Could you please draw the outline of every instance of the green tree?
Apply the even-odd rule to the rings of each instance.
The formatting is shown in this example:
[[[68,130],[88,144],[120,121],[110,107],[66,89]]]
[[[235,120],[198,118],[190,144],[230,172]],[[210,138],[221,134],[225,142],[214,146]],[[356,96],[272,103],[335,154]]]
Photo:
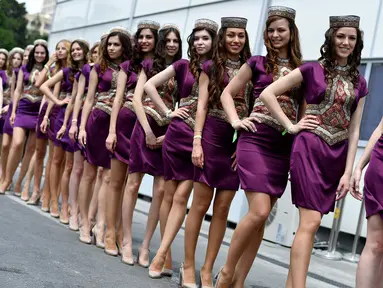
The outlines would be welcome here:
[[[26,11],[24,3],[19,3],[15,0],[0,0],[0,47],[2,48],[11,49],[16,46],[25,47],[27,43],[26,34],[27,30],[26,28],[27,24],[27,20],[25,19]]]

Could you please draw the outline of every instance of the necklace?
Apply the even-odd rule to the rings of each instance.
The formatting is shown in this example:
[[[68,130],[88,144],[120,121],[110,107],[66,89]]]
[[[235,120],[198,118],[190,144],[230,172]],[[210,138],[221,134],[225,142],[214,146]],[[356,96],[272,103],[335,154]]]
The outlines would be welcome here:
[[[345,72],[349,70],[351,68],[350,65],[342,66],[338,65],[334,67],[334,70]]]
[[[241,64],[241,61],[240,60],[236,61],[230,60],[232,59],[227,59],[226,62],[226,67],[231,68],[235,68],[233,69],[240,68]]]
[[[278,62],[281,63],[285,64],[289,63],[290,59],[288,58],[282,58],[278,57]]]

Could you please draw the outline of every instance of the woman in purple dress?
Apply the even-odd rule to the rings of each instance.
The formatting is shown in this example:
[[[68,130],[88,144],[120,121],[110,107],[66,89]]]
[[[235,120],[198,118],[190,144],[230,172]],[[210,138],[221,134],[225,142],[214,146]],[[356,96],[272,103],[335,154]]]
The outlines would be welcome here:
[[[302,65],[266,88],[262,93],[260,97],[270,112],[286,130],[290,134],[296,134],[292,149],[290,167],[291,175],[292,197],[293,202],[299,209],[300,221],[291,250],[290,269],[286,287],[300,288],[305,286],[307,275],[315,234],[320,225],[322,216],[334,210],[335,201],[344,197],[349,189],[351,175],[359,138],[359,131],[364,101],[368,92],[366,82],[358,69],[360,62],[363,45],[362,33],[359,28],[359,16],[330,16],[330,26],[325,35],[325,42],[321,48],[321,56],[318,62],[311,62]],[[309,123],[298,123],[294,125],[284,112],[278,103],[276,96],[282,95],[297,85],[302,85],[302,93],[307,104],[305,115],[314,115],[317,120]]]
[[[102,45],[101,50],[101,55],[99,63],[94,65],[90,75],[88,92],[82,111],[79,137],[79,141],[83,146],[86,160],[84,164],[84,170],[79,189],[79,201],[82,225],[80,231],[80,241],[84,243],[91,243],[90,232],[91,229],[88,217],[90,198],[90,191],[97,174],[97,167],[99,166],[104,168],[102,183],[98,197],[97,223],[93,230],[94,239],[97,247],[104,248],[105,207],[107,187],[109,183],[110,175],[110,154],[105,145],[105,142],[108,135],[110,116],[114,99],[116,92],[117,81],[120,68],[119,65],[132,57],[132,47],[130,41],[130,32],[121,27],[116,27],[110,31],[105,41],[106,45]],[[92,109],[95,98],[97,101],[94,108]]]
[[[195,115],[197,110],[198,92],[198,81],[201,70],[201,65],[212,57],[213,46],[218,30],[218,24],[212,20],[206,19],[197,19],[194,28],[188,39],[188,54],[190,62],[183,59],[174,63],[162,72],[149,80],[145,85],[145,90],[155,103],[171,120],[163,145],[163,152],[165,191],[164,199],[161,208],[161,216],[165,219],[171,219],[174,221],[167,221],[160,248],[156,255],[166,255],[173,241],[183,222],[186,212],[186,205],[192,190],[194,175],[194,166],[191,160]],[[179,88],[178,92],[179,96],[179,108],[173,112],[167,107],[160,97],[156,89],[173,77],[174,77]],[[157,276],[161,276],[159,272]]]
[[[0,51],[0,71],[5,70],[7,70],[8,58],[9,53],[8,52],[6,49],[1,48]]]
[[[136,59],[126,61],[120,65],[121,68],[117,84],[117,90],[113,105],[109,129],[109,134],[106,143],[107,148],[114,156],[111,161],[111,177],[108,189],[110,192],[108,199],[106,210],[107,214],[106,220],[105,251],[108,255],[117,256],[118,250],[122,248],[122,227],[121,214],[122,198],[128,169],[130,149],[130,140],[136,120],[136,116],[133,110],[132,100],[137,80],[138,66],[144,59],[151,59],[154,53],[155,46],[157,43],[157,36],[160,24],[154,21],[149,21],[145,20],[138,23],[138,29],[134,38],[136,42],[135,47],[135,55]]]
[[[55,194],[58,190],[55,191],[55,187],[60,187],[62,197],[62,201],[60,217],[61,224],[69,224],[68,206],[69,190],[69,180],[73,165],[74,157],[74,152],[76,148],[70,141],[68,136],[64,135],[66,131],[66,125],[63,126],[64,121],[67,122],[72,109],[71,105],[66,105],[76,96],[78,83],[74,77],[86,62],[86,56],[89,52],[89,46],[84,40],[74,40],[69,49],[71,67],[66,67],[56,74],[42,85],[40,89],[50,101],[61,107],[55,120],[54,126],[54,131],[56,135],[53,160],[50,173],[51,197],[51,202],[59,196]],[[49,88],[61,82],[60,96],[65,93],[65,97],[56,98]],[[61,166],[64,160],[65,162],[63,170]]]
[[[5,176],[6,167],[9,154],[10,148],[12,142],[13,128],[11,125],[9,120],[11,115],[12,109],[12,100],[17,81],[16,77],[20,68],[22,64],[24,50],[20,48],[15,48],[10,51],[9,61],[7,70],[0,70],[0,74],[2,91],[2,95],[3,103],[3,107],[1,112],[1,116],[4,117],[3,135],[2,139],[1,156],[1,171],[5,171],[0,176]],[[0,184],[4,178],[0,177]]]
[[[355,168],[351,182],[350,192],[357,200],[362,200],[363,196],[360,192],[359,185],[363,170],[369,162],[364,181],[364,196],[366,211],[367,225],[367,239],[358,266],[356,277],[356,288],[371,287],[378,287],[382,284],[381,265],[383,258],[383,254],[380,248],[383,237],[383,196],[382,192],[383,182],[383,116],[380,123],[373,133],[365,149],[363,154]]]
[[[49,172],[44,181],[49,181],[44,186],[43,194],[44,193],[42,209],[45,213],[49,211],[51,216],[55,218],[59,218],[59,208],[58,204],[59,192],[59,178],[63,171],[63,155],[55,150],[55,122],[58,116],[61,106],[55,105],[55,103],[47,99],[46,103],[41,105],[38,124],[36,128],[39,141],[39,144],[36,163],[36,169],[42,169],[41,167],[37,167],[37,163],[44,161],[41,159],[42,153],[40,145],[47,142],[41,134],[47,134],[48,138],[49,148],[48,162],[46,166]],[[36,85],[40,88],[47,80],[47,77],[51,78],[50,72],[49,68],[53,60],[55,63],[52,74],[54,76],[58,74],[62,75],[64,70],[68,72],[67,66],[70,64],[70,41],[64,39],[58,42],[56,46],[56,52],[45,66]],[[68,103],[67,94],[69,89],[71,92],[72,84],[70,81],[59,81],[54,84],[53,93],[61,100],[61,105]],[[46,94],[43,101],[47,98]],[[42,150],[45,152],[45,146]],[[56,169],[57,165],[60,169]],[[33,194],[31,198],[33,199]]]
[[[33,192],[28,203],[31,205],[37,205],[39,204],[37,200],[42,195],[42,203],[41,210],[47,213],[51,212],[51,217],[58,217],[58,203],[52,202],[53,206],[52,210],[50,209],[51,195],[51,191],[50,178],[49,174],[45,178],[42,193],[40,191],[41,179],[44,167],[44,160],[46,153],[47,141],[48,143],[48,159],[46,165],[46,171],[51,171],[51,166],[53,158],[54,148],[53,136],[54,122],[60,107],[55,107],[53,103],[44,96],[40,108],[38,122],[36,126],[36,140],[35,163],[34,178],[35,176]],[[56,44],[55,51],[41,72],[37,81],[36,82],[36,86],[40,88],[43,83],[67,66],[69,59],[69,54],[70,41],[63,39]],[[57,83],[52,91],[56,95],[60,95],[61,83]],[[54,64],[55,64],[54,68],[49,68]]]
[[[32,144],[35,140],[35,132],[34,130],[37,123],[38,114],[42,96],[42,94],[35,85],[36,78],[43,67],[48,60],[49,55],[46,40],[36,40],[34,47],[29,55],[29,59],[28,64],[22,66],[19,71],[10,121],[11,125],[14,126],[12,143],[8,159],[5,178],[0,185],[0,193],[4,193],[11,183],[15,171],[21,159],[23,149],[28,131]]]
[[[74,154],[74,167],[71,174],[69,182],[70,213],[69,224],[69,229],[75,231],[79,231],[79,219],[78,215],[79,211],[78,198],[78,194],[80,182],[83,173],[84,159],[82,147],[78,141],[78,128],[81,123],[81,117],[82,109],[88,90],[90,73],[94,64],[98,61],[98,57],[100,42],[96,42],[91,49],[89,63],[84,65],[80,71],[76,75],[76,79],[78,83],[76,97],[73,97],[70,105],[73,105],[73,112],[68,124],[68,135],[70,139],[78,149]],[[98,193],[95,193],[96,189],[98,190],[102,181],[102,173],[98,173],[95,187],[93,191],[92,199],[89,210],[88,219],[94,222],[97,210],[97,197]],[[100,171],[103,168],[99,168]]]
[[[130,140],[129,170],[129,174],[123,200],[123,229],[124,233],[123,242],[123,258],[125,263],[133,264],[132,239],[132,223],[133,213],[137,198],[140,185],[145,174],[154,176],[152,197],[152,201],[149,213],[144,239],[138,252],[138,264],[146,269],[149,265],[149,246],[160,216],[160,209],[163,197],[164,189],[162,150],[162,145],[167,128],[170,120],[156,107],[149,97],[144,97],[144,85],[148,79],[157,74],[182,57],[182,44],[179,29],[176,25],[170,24],[166,24],[159,30],[158,41],[153,59],[143,60],[132,102],[138,121],[136,121]],[[172,110],[177,93],[176,84],[172,78],[159,88],[159,92],[168,107]],[[169,259],[168,268],[171,268],[171,262]]]
[[[236,156],[241,187],[245,191],[249,205],[249,211],[237,226],[232,238],[227,260],[222,272],[225,276],[220,283],[230,283],[236,287],[243,287],[247,275],[253,262],[261,242],[265,223],[275,202],[282,196],[287,185],[290,160],[290,154],[294,136],[282,134],[284,129],[276,119],[272,117],[267,109],[259,98],[260,93],[269,85],[279,78],[284,76],[302,64],[299,35],[295,22],[295,10],[288,7],[278,6],[270,6],[268,12],[268,16],[264,32],[264,39],[267,52],[267,56],[253,56],[241,68],[237,75],[228,85],[221,96],[222,105],[233,128],[241,131],[236,151]],[[298,116],[304,113],[299,89],[294,89],[278,98],[278,103],[292,122],[296,123]],[[232,99],[248,81],[252,81],[253,91],[250,102],[254,103],[250,117],[240,120],[238,116]]]
[[[195,248],[203,218],[209,207],[215,193],[214,209],[209,233],[208,246],[203,267],[200,274],[200,281],[202,286],[212,286],[212,274],[213,266],[225,233],[228,214],[231,202],[239,185],[238,175],[234,168],[233,157],[236,145],[233,141],[234,131],[230,125],[220,102],[220,96],[224,87],[234,78],[242,64],[246,62],[251,56],[247,31],[246,32],[247,19],[238,17],[223,17],[214,49],[212,60],[205,63],[199,79],[199,95],[193,141],[192,161],[195,166],[193,201],[187,220],[187,231],[185,251],[185,267],[180,272],[184,282],[195,286]],[[248,117],[251,83],[248,83],[234,98],[235,106],[241,118]]]

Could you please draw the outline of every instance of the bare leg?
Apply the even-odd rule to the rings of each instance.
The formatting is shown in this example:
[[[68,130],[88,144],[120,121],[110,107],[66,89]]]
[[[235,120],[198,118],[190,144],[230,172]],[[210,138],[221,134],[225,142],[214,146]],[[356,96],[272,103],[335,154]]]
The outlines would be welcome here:
[[[29,164],[29,168],[28,168],[26,181],[23,188],[21,196],[21,199],[25,201],[28,201],[29,197],[29,191],[34,173],[35,164],[36,156],[36,152],[34,152],[31,160]],[[25,159],[21,160],[24,161],[24,160]],[[37,202],[36,204],[38,204]]]
[[[21,165],[19,176],[15,184],[14,191],[16,193],[21,193],[21,188],[22,182],[24,179],[27,173],[29,166],[30,163],[36,148],[36,137],[31,135],[30,135],[27,140],[26,148],[25,149],[24,156],[22,160]]]
[[[321,221],[321,215],[319,212],[300,207],[299,208],[300,221],[298,229],[294,239],[290,254],[290,268],[289,275],[288,279],[286,283],[286,287],[302,288],[306,287],[306,280],[313,246],[315,233],[316,233],[320,225]]]
[[[62,163],[64,158],[65,152],[61,147],[57,146],[55,146],[53,156],[51,169],[49,172],[50,184],[51,192],[50,213],[52,217],[58,218],[59,216],[58,197],[59,199],[59,186],[62,174],[60,174],[61,166]]]
[[[375,214],[368,218],[367,235],[366,244],[363,250],[358,266],[356,277],[356,288],[378,287],[382,287],[383,282],[379,282],[381,275],[383,271],[381,265],[383,258],[383,220],[379,214]]]
[[[66,152],[65,155],[65,164],[64,171],[61,178],[61,183],[60,187],[61,189],[62,203],[60,217],[60,222],[64,224],[69,224],[68,202],[69,198],[69,181],[72,170],[73,169],[74,153],[70,152]]]
[[[12,136],[8,134],[4,134],[2,139],[1,158],[1,172],[0,183],[1,183],[5,180],[6,168],[9,154],[12,142]]]
[[[106,198],[108,187],[110,180],[110,169],[108,169],[104,168],[102,182],[100,190],[98,194],[97,222],[95,227],[94,228],[95,240],[97,246],[101,248],[104,248],[105,229],[106,216],[105,212],[106,208]]]
[[[222,270],[219,285],[220,288],[231,286],[236,266],[238,262],[248,246],[249,246],[254,236],[254,231],[256,231],[260,234],[263,234],[263,230],[264,224],[267,219],[273,205],[273,201],[268,194],[253,192],[246,192],[247,199],[249,203],[249,211],[237,226],[233,234],[226,262]],[[259,236],[255,238],[258,239]]]
[[[42,195],[43,193],[43,198],[41,210],[45,212],[49,212],[50,206],[51,192],[49,172],[45,173],[43,190]],[[38,193],[39,193],[40,190],[41,176],[38,175],[42,175],[43,169],[43,162],[45,153],[45,151],[43,156],[42,154],[42,160],[37,154],[35,169],[35,177],[34,190],[33,194]],[[54,150],[54,145],[52,141],[48,140],[44,140],[44,141],[48,141],[48,162],[47,160],[45,171],[50,171],[51,169]],[[39,150],[37,150],[37,153],[39,153]],[[32,195],[31,199],[34,196]],[[39,166],[40,164],[41,162],[41,166]],[[43,148],[46,149],[46,147]]]
[[[164,266],[167,254],[173,241],[182,225],[186,214],[187,203],[192,190],[193,183],[190,179],[186,181],[180,181],[174,194],[174,195],[170,212],[168,216],[172,221],[167,221],[164,235],[163,236],[160,247],[157,252],[157,253],[150,266],[149,271],[157,272],[161,272]],[[168,192],[166,190],[165,194]]]
[[[80,234],[80,242],[91,243],[90,234],[90,223],[88,218],[89,212],[89,206],[91,198],[91,193],[90,195],[92,184],[96,177],[97,171],[97,167],[90,163],[84,160],[84,169],[82,178],[80,183],[79,190],[78,199],[81,217],[81,221]]]
[[[76,231],[79,229],[79,224],[78,215],[79,211],[78,202],[78,194],[80,182],[83,173],[84,163],[84,157],[82,156],[80,151],[74,152],[74,165],[71,174],[69,182],[69,190],[70,206],[71,214],[70,212],[69,227],[70,229]]]
[[[119,209],[119,206],[121,206],[121,196],[123,189],[127,168],[126,164],[116,159],[111,159],[111,171],[110,182],[108,188],[108,196],[106,204],[106,221],[105,244],[105,252],[110,255],[117,256],[118,252],[116,242],[116,226]]]
[[[184,283],[191,284],[196,283],[195,274],[195,253],[199,234],[204,217],[209,208],[211,202],[213,198],[214,192],[215,190],[203,183],[194,182],[193,200],[187,217],[185,229],[184,246],[185,257],[184,268]]]
[[[126,187],[124,194],[123,202],[122,217],[122,221],[124,234],[123,238],[122,261],[128,263],[133,263],[132,244],[132,222],[133,214],[137,199],[138,195],[138,191],[142,181],[144,174],[142,173],[133,173],[129,175]]]
[[[138,260],[141,265],[145,267],[149,265],[149,252],[150,242],[157,226],[159,220],[161,204],[163,200],[164,196],[164,188],[165,182],[163,176],[155,176],[153,184],[153,195],[148,217],[147,222],[145,236],[141,246],[139,256],[141,257]]]
[[[21,160],[22,152],[26,138],[26,131],[19,127],[15,127],[13,132],[13,136],[12,143],[9,155],[7,164],[6,173],[3,181],[0,186],[0,194],[4,194],[5,192],[12,183],[12,179],[20,161]],[[35,135],[30,135],[33,137]],[[34,134],[33,132],[30,134]]]
[[[92,181],[92,196],[90,205],[89,210],[89,214],[88,216],[89,222],[94,224],[96,223],[96,219],[98,203],[98,197],[99,191],[101,187],[103,175],[103,169],[102,167],[98,167],[96,181]]]

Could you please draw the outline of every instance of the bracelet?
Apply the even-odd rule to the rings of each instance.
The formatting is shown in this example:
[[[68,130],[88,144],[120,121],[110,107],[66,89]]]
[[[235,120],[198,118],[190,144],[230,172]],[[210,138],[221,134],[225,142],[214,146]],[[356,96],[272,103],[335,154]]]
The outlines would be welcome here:
[[[240,122],[242,121],[238,119],[236,120],[235,120],[231,122],[231,126],[234,128],[235,127],[233,127],[235,123]]]
[[[78,121],[77,119],[72,119],[72,121],[70,122],[74,123]]]
[[[46,115],[44,115],[43,119],[47,119],[50,118]]]
[[[195,139],[202,139],[202,136],[200,135],[196,135],[192,138]]]
[[[172,112],[172,111],[170,108],[166,113],[166,118],[169,119],[170,119],[170,115]]]
[[[295,124],[291,124],[288,128],[285,129],[282,133],[283,136],[288,133],[289,134],[293,134],[291,130],[294,125]]]
[[[45,64],[44,67],[45,68],[49,71],[49,68],[47,64]]]

